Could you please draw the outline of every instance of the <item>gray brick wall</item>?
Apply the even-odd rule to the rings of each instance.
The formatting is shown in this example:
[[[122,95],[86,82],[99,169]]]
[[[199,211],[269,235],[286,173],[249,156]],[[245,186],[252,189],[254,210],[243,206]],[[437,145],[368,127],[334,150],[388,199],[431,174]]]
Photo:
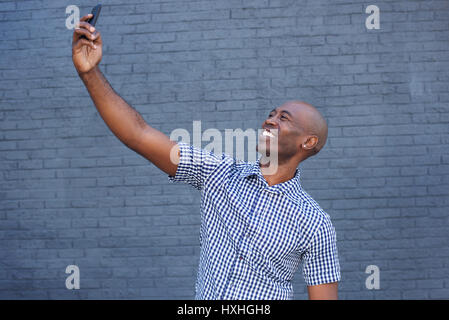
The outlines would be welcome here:
[[[449,298],[449,89],[449,2],[425,0],[407,1],[203,0],[108,0],[98,24],[104,40],[104,56],[101,67],[115,89],[155,127],[168,134],[177,127],[192,130],[192,120],[202,120],[202,128],[258,128],[271,107],[291,99],[302,99],[316,105],[328,119],[330,130],[328,145],[318,156],[301,164],[303,186],[330,214],[336,227],[342,268],[341,299],[426,299]],[[65,28],[65,7],[76,3],[85,15],[95,3],[91,1],[22,1],[0,1],[0,148],[1,152],[0,231],[0,298],[65,299],[123,298],[162,299],[192,298],[199,251],[199,194],[189,186],[169,184],[165,175],[115,138],[98,114],[71,63],[71,32]],[[71,263],[80,266],[81,290],[65,289],[65,267]],[[366,7],[373,3],[381,9],[381,30],[365,29]],[[365,289],[365,267],[376,264],[380,269],[380,290]],[[297,300],[308,297],[300,270],[293,282]]]

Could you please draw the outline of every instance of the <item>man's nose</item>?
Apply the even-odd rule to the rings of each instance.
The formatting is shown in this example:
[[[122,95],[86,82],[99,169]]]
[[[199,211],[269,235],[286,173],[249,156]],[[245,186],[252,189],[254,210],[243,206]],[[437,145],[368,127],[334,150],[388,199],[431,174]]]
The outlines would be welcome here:
[[[277,118],[273,116],[274,117],[270,117],[265,120],[264,124],[270,126],[277,127],[278,124],[276,118],[277,120]]]

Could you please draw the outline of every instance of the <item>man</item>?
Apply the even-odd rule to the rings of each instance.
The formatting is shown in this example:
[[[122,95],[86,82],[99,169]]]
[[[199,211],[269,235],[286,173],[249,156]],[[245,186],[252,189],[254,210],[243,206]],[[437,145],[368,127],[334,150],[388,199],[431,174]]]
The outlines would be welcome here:
[[[200,240],[201,252],[196,288],[196,299],[293,299],[291,280],[300,263],[303,262],[303,272],[310,299],[337,299],[337,289],[340,273],[335,232],[329,217],[300,186],[298,164],[319,152],[327,140],[327,125],[320,113],[312,106],[304,102],[292,101],[272,110],[262,125],[264,132],[261,136],[257,147],[263,156],[254,163],[239,162],[224,154],[220,156],[186,144],[173,142],[164,134],[148,125],[139,114],[114,91],[98,68],[102,53],[102,41],[99,31],[86,22],[90,14],[81,18],[79,27],[74,31],[72,49],[73,62],[101,116],[111,130],[124,144],[150,161],[167,174],[170,180],[189,183],[202,191]],[[274,151],[277,155],[275,172],[269,172],[274,159],[269,157]]]

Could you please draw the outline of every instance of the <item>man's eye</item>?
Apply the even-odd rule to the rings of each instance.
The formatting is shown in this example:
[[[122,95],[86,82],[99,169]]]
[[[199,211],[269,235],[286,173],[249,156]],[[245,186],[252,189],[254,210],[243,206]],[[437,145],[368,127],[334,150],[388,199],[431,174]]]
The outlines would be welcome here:
[[[287,117],[282,115],[281,118],[282,119],[287,119]]]

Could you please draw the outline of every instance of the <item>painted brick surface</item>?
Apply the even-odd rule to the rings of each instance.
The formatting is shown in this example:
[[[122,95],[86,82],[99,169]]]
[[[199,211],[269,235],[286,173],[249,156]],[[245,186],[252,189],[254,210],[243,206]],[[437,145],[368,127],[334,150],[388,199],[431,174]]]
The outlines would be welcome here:
[[[192,132],[193,120],[202,120],[202,129],[258,128],[271,108],[291,99],[302,99],[315,105],[329,121],[329,141],[321,153],[301,165],[303,186],[331,216],[336,229],[342,270],[341,299],[449,299],[449,18],[448,0],[385,1],[261,0],[196,1],[174,0],[108,0],[97,26],[103,35],[104,53],[101,68],[113,86],[153,126],[168,134],[178,127]],[[71,31],[65,28],[65,6],[77,4],[85,15],[95,3],[91,1],[0,1],[0,185],[0,299],[69,299],[168,299],[193,298],[199,251],[199,193],[188,186],[170,184],[163,173],[117,140],[101,119],[71,63]],[[65,268],[72,263],[81,268],[81,290],[65,289]],[[365,7],[372,3],[380,7],[380,30],[365,29]],[[365,284],[367,265],[380,267],[380,290],[367,290]],[[300,269],[294,281],[295,299],[308,297]]]

